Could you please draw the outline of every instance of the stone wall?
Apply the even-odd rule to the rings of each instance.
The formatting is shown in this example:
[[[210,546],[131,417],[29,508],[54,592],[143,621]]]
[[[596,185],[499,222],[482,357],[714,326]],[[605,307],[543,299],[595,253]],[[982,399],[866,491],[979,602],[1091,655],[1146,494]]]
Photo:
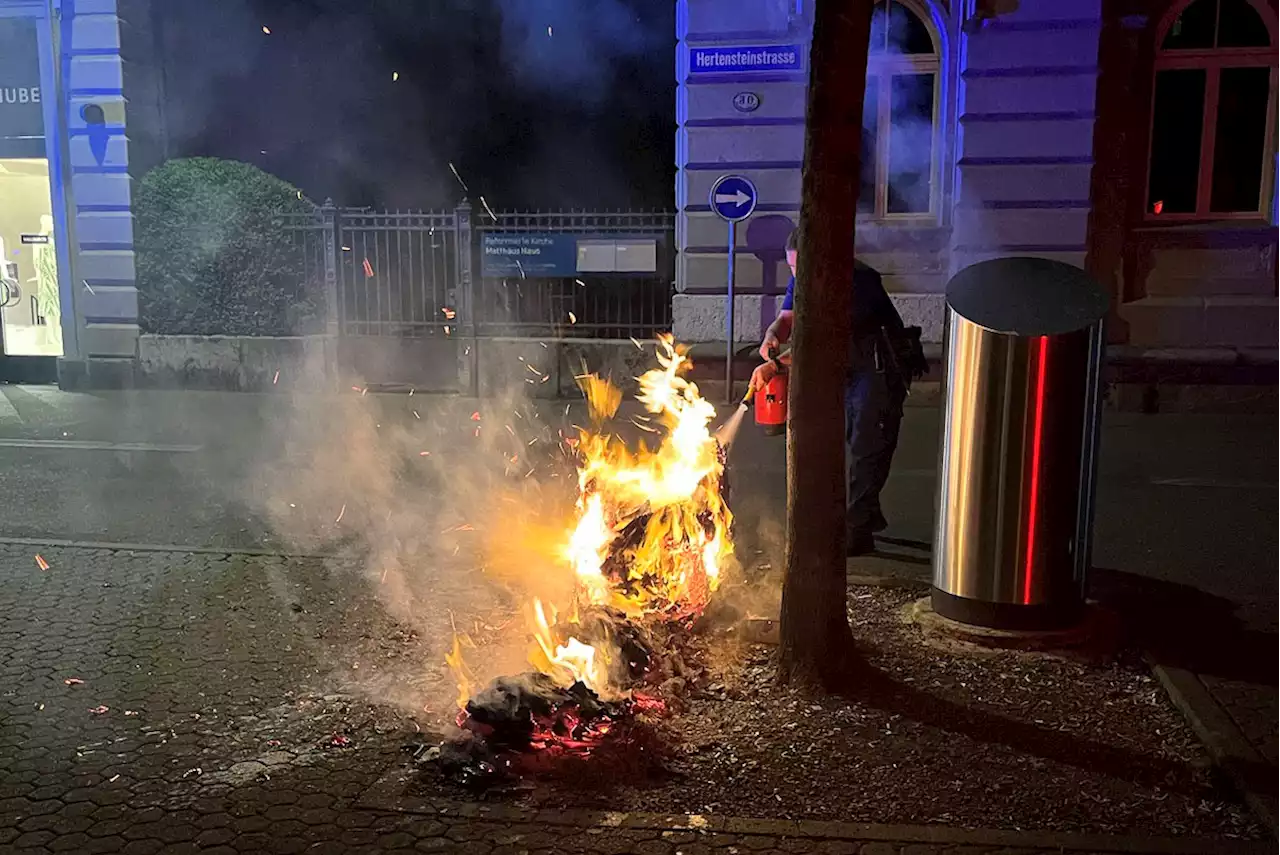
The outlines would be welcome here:
[[[147,387],[244,391],[269,391],[278,388],[316,390],[336,388],[338,381],[336,367],[336,344],[332,338],[324,336],[275,337],[168,336],[146,334],[138,337],[135,373],[130,384]]]
[[[66,118],[71,179],[67,206],[73,214],[69,229],[75,250],[71,259],[72,269],[61,274],[71,284],[62,288],[71,305],[62,307],[65,316],[75,315],[76,337],[69,337],[63,372],[73,374],[92,371],[85,363],[133,360],[137,344],[137,309],[123,67],[120,51],[120,27],[115,0],[63,0],[61,26],[63,101],[59,106]]]
[[[1000,255],[1043,255],[1083,267],[1087,227],[1101,0],[1022,0],[1011,14],[965,27],[963,4],[921,0],[908,3],[930,27],[939,50],[940,82],[936,122],[936,217],[930,222],[860,221],[857,238],[859,256],[879,270],[905,321],[924,327],[926,341],[941,340],[946,282],[954,272],[977,261]],[[727,226],[710,210],[707,195],[717,176],[731,171],[748,176],[760,190],[758,212],[736,229],[735,340],[752,341],[772,319],[788,277],[781,245],[798,218],[807,68],[790,72],[690,73],[690,51],[704,47],[802,44],[807,55],[812,3],[789,0],[677,0],[677,240],[679,255],[673,313],[676,336],[685,341],[725,340]],[[743,114],[734,107],[734,96],[743,91],[759,96],[759,109]]]
[[[976,262],[997,256],[1026,255],[1050,258],[1083,267],[1086,252],[1102,0],[1022,0],[1013,11],[977,26],[964,27],[959,38],[961,61],[957,99],[959,129],[955,153],[956,199],[948,268],[951,274]]]
[[[458,388],[465,395],[477,390],[481,397],[526,396],[543,399],[579,398],[578,378],[587,373],[594,373],[609,379],[627,394],[634,394],[637,388],[636,379],[642,372],[657,366],[651,346],[641,350],[629,341],[599,340],[544,340],[512,337],[508,338],[483,338],[475,341],[473,349],[460,354]]]

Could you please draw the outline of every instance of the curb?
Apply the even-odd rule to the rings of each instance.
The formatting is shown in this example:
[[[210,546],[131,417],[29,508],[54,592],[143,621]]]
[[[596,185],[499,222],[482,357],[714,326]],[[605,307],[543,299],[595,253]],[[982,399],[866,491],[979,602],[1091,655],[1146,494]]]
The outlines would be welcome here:
[[[1183,715],[1206,748],[1214,764],[1221,770],[1249,807],[1274,837],[1278,836],[1276,799],[1255,784],[1259,779],[1276,781],[1276,771],[1258,753],[1244,736],[1229,715],[1217,702],[1199,677],[1192,671],[1151,662],[1152,670],[1174,704]]]
[[[565,827],[613,829],[638,829],[707,834],[726,834],[877,843],[991,847],[1050,852],[1143,855],[1240,855],[1275,852],[1272,842],[1205,838],[1156,838],[1141,836],[955,828],[944,826],[891,825],[830,821],[761,819],[718,816],[572,810],[529,809],[515,806],[461,802],[408,795],[404,791],[415,775],[413,768],[401,767],[381,777],[356,801],[360,808],[449,817],[485,822],[523,822]]]
[[[320,559],[341,559],[347,557],[336,553],[321,553],[254,548],[208,547],[185,545],[61,539],[54,538],[0,536],[0,545],[6,545],[111,551],[116,552],[165,552],[210,555]]]

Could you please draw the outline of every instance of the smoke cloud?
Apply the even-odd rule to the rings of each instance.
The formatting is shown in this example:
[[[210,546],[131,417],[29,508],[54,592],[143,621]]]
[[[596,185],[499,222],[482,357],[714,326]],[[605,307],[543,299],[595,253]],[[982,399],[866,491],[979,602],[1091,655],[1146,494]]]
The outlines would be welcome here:
[[[867,197],[874,190],[877,167],[886,175],[885,214],[927,213],[930,208],[934,153],[937,137],[934,121],[940,69],[928,68],[927,61],[937,54],[937,47],[923,23],[899,4],[892,3],[887,14],[880,5],[873,15],[870,41],[871,47],[867,77],[868,83],[863,115],[863,196],[860,200],[861,210],[872,211],[874,202]],[[917,66],[902,61],[906,56],[921,60]]]
[[[346,559],[338,567],[357,568],[389,616],[419,637],[425,652],[419,661],[383,664],[376,676],[337,671],[335,677],[377,699],[450,718],[458,689],[443,665],[457,633],[474,638],[484,651],[467,659],[478,681],[526,670],[529,647],[525,609],[534,597],[561,604],[570,598],[574,575],[560,554],[572,522],[577,489],[576,474],[560,435],[573,436],[563,403],[537,407],[518,389],[479,402],[436,395],[363,395],[358,382],[344,394],[316,394],[322,372],[319,364],[285,368],[294,383],[313,390],[297,394],[260,443],[260,459],[244,487],[249,505],[264,517],[291,551],[332,554]]]
[[[249,161],[302,188],[310,198],[355,206],[449,208],[464,194],[447,167],[454,163],[475,195],[483,193],[496,208],[579,206],[669,206],[673,152],[674,5],[626,0],[533,0],[513,3],[494,0],[455,0],[426,4],[379,0],[364,5],[335,0],[233,0],[212,4],[199,0],[152,0],[154,53],[137,46],[129,62],[160,66],[170,157],[204,155]]]
[[[665,16],[651,15],[654,4],[625,0],[594,0],[589,4],[567,3],[562,0],[523,0],[496,4],[501,20],[502,57],[517,85],[546,93],[559,93],[571,88],[584,101],[600,104],[609,93],[620,60],[641,56],[675,40],[671,29],[660,29],[653,24],[665,24]]]

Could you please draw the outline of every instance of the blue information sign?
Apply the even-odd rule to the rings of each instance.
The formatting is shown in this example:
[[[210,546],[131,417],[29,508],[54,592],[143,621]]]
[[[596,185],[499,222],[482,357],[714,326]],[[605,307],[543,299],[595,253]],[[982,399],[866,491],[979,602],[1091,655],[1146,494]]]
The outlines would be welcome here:
[[[804,54],[801,44],[725,47],[692,47],[689,54],[689,74],[802,71]]]
[[[715,182],[709,195],[709,204],[713,211],[728,222],[737,222],[748,218],[756,207],[758,195],[755,185],[747,178],[737,175],[723,175]]]
[[[571,277],[577,274],[577,242],[581,235],[568,233],[516,232],[502,232],[484,231],[482,235],[481,275],[485,277]]]

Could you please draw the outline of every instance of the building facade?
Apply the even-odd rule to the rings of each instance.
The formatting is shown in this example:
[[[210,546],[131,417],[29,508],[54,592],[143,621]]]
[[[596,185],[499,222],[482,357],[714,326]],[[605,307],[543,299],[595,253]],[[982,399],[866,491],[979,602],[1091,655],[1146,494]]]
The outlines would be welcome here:
[[[59,377],[71,384],[121,371],[127,374],[136,352],[137,322],[124,69],[121,53],[121,25],[115,0],[0,0],[0,223],[5,259],[0,374],[11,374],[14,366],[33,361],[57,365]]]
[[[1275,349],[1277,333],[1275,194],[1276,8],[1264,0],[881,0],[875,7],[865,101],[857,251],[879,271],[906,321],[923,326],[926,340],[941,340],[945,285],[953,273],[981,259],[1007,255],[1045,256],[1086,268],[1114,293],[1113,341],[1145,348]],[[726,340],[727,226],[711,209],[708,193],[719,175],[736,172],[751,178],[760,192],[756,213],[736,230],[735,340],[753,341],[773,317],[788,276],[781,246],[798,219],[808,50],[813,0],[678,0],[676,191],[678,262],[673,314],[676,337],[694,342]]]

